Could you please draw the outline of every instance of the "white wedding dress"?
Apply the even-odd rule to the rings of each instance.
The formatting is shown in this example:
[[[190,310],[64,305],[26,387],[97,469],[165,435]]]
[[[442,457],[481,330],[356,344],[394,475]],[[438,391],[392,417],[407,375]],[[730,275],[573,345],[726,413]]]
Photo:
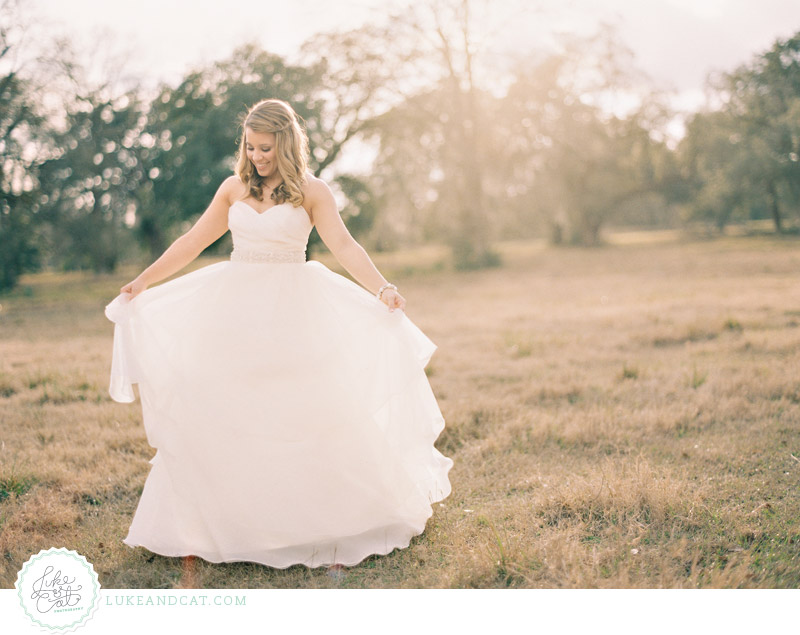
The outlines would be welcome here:
[[[195,555],[212,562],[251,561],[282,569],[297,564],[315,567],[334,564],[353,565],[372,554],[384,554],[409,545],[411,538],[423,532],[433,504],[451,494],[448,472],[454,463],[433,447],[445,424],[424,370],[437,346],[399,309],[392,312],[371,293],[316,261],[305,261],[305,251],[312,226],[305,209],[284,202],[260,213],[242,201],[228,209],[234,247],[230,258],[149,288],[133,298],[122,293],[105,307],[105,315],[115,324],[109,393],[116,402],[132,402],[136,398],[131,384],[138,384],[147,439],[156,452],[125,543],[166,556]]]

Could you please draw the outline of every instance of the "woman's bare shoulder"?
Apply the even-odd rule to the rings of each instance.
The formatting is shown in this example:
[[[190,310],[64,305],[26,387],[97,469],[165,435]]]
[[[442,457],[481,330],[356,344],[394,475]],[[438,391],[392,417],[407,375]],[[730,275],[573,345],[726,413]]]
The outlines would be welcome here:
[[[324,180],[317,177],[308,170],[306,177],[306,179],[301,189],[305,198],[314,201],[325,195],[326,192],[331,190]]]
[[[307,170],[305,182],[301,185],[301,190],[303,194],[303,205],[310,217],[313,226],[315,222],[314,212],[324,206],[328,197],[332,198],[332,194],[330,188],[324,180],[317,177]]]
[[[238,175],[234,174],[225,179],[220,186],[219,191],[227,197],[231,203],[246,196],[248,192],[248,188],[241,180]]]
[[[317,183],[322,180],[317,177],[309,170],[307,170],[305,175],[305,179],[302,183],[302,189],[311,188],[315,187]]]

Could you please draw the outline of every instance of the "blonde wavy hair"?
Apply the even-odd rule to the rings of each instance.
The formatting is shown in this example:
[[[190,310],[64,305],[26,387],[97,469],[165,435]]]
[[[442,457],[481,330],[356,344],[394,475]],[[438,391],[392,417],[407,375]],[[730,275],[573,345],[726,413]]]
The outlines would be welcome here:
[[[235,172],[248,189],[248,194],[257,200],[263,200],[262,186],[266,180],[259,175],[251,161],[247,157],[245,133],[247,128],[259,133],[273,133],[276,138],[275,152],[277,159],[277,169],[283,181],[272,191],[271,198],[277,205],[289,201],[296,207],[301,205],[304,198],[300,186],[305,183],[309,157],[309,144],[307,134],[298,121],[301,119],[287,102],[277,99],[265,99],[252,106],[243,118],[241,124],[241,136]]]

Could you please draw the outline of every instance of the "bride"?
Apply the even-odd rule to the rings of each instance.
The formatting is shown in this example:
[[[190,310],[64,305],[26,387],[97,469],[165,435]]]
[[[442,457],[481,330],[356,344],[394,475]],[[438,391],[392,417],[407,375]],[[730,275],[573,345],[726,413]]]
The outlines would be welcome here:
[[[224,181],[200,219],[106,306],[106,316],[115,324],[110,393],[117,402],[134,402],[133,384],[138,383],[147,438],[156,453],[125,543],[167,556],[182,556],[187,567],[195,555],[211,562],[251,561],[282,569],[297,564],[338,568],[355,565],[371,554],[386,555],[422,534],[434,504],[451,494],[448,472],[454,463],[433,446],[445,423],[424,371],[437,346],[405,315],[406,299],[383,276],[343,223],[328,185],[308,172],[308,140],[290,104],[269,98],[254,105],[245,116],[235,173]],[[155,286],[150,286],[181,270],[229,229],[235,245],[229,258]],[[359,285],[305,256],[312,227]]]

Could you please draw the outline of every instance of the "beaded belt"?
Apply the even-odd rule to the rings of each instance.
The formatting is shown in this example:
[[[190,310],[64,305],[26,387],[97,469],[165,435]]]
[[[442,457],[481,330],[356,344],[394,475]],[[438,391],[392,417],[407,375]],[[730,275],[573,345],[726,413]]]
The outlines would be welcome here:
[[[297,251],[279,250],[275,251],[255,250],[247,250],[234,247],[230,256],[230,261],[261,263],[265,262],[272,263],[302,263],[306,262],[306,256],[305,251]]]

